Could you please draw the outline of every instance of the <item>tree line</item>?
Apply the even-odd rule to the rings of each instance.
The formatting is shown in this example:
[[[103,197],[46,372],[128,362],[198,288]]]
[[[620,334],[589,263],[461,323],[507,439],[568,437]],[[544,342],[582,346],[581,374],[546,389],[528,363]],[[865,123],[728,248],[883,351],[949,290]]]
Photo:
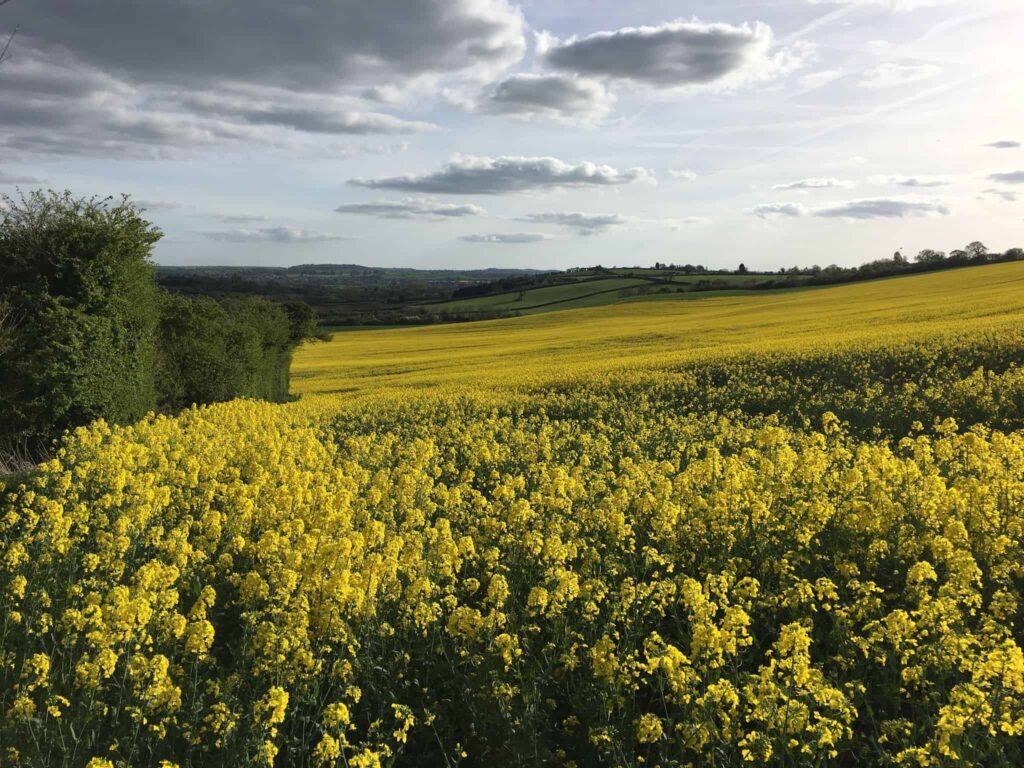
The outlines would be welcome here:
[[[315,313],[302,302],[281,304],[254,297],[209,298],[174,295],[157,286],[151,252],[163,233],[143,218],[129,199],[74,198],[69,192],[37,191],[16,200],[5,195],[0,203],[0,450],[5,456],[20,455],[30,461],[44,455],[51,442],[66,430],[101,418],[116,424],[135,422],[152,412],[173,412],[192,405],[249,397],[279,401],[288,398],[290,358],[296,344],[317,332]]]

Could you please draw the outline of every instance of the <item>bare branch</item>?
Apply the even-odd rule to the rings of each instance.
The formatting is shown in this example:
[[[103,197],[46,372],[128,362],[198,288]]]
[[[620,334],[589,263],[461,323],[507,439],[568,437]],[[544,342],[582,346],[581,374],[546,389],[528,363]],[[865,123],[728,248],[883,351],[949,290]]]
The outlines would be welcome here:
[[[14,38],[17,33],[19,28],[15,27],[14,31],[12,32],[3,48],[0,52],[0,65],[9,58],[9,50]],[[0,0],[0,7],[5,5],[11,0]]]
[[[9,50],[14,38],[18,31],[17,26],[9,37],[0,54],[0,65],[9,58]],[[0,5],[2,5],[10,0],[0,0]]]

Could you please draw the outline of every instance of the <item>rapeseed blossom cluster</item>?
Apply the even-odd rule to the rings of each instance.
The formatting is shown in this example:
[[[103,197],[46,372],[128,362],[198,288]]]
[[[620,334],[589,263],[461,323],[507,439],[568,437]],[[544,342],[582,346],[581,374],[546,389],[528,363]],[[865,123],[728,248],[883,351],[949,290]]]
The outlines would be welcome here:
[[[71,434],[52,460],[0,496],[0,763],[13,766],[381,766],[389,765],[720,766],[1010,766],[1024,763],[1024,446],[1020,332],[1008,327],[971,339],[955,332],[909,348],[880,342],[837,351],[779,350],[613,377],[524,380],[504,393],[487,387],[370,393],[354,402],[325,396],[283,406],[241,400],[116,428],[100,422]]]

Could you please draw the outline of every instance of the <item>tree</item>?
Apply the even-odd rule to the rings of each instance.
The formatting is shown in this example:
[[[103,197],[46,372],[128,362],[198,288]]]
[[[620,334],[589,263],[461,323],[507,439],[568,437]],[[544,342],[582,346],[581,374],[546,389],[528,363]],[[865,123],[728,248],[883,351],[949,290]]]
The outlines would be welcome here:
[[[893,261],[897,264],[903,265],[907,263],[906,259],[898,249],[894,254]]]
[[[9,53],[11,45],[18,31],[17,26],[12,32],[11,32],[3,46],[0,50],[0,64],[4,63],[10,57]],[[0,7],[7,4],[11,0],[0,0]]]
[[[0,369],[0,437],[27,444],[39,449],[65,429],[100,418],[120,424],[137,420],[155,407],[153,367],[159,295],[149,254],[162,233],[146,221],[127,199],[73,198],[70,193],[36,191],[17,200],[0,197],[0,248],[5,264],[0,274],[0,301],[18,322],[9,337],[5,363]]]
[[[288,308],[264,299],[249,297],[226,298],[219,301],[209,298],[166,294],[163,299],[158,332],[157,385],[160,409],[172,411],[198,404],[210,404],[245,396],[278,401],[287,398],[289,366],[296,330],[305,324],[295,322],[297,315],[288,312]]]
[[[979,241],[975,241],[966,246],[965,251],[969,259],[973,261],[987,261],[989,250],[984,244]]]
[[[1008,260],[1015,261],[1024,260],[1024,249],[1018,247],[1016,248],[1012,248],[1006,251],[1003,257]]]
[[[745,264],[741,263],[738,268],[737,273],[740,274],[747,274],[748,270]]]
[[[285,302],[282,306],[288,318],[290,326],[290,335],[292,343],[298,343],[306,339],[316,336],[318,326],[316,312],[310,305],[303,301],[294,300]]]
[[[937,264],[943,262],[946,258],[946,254],[942,252],[931,249],[924,249],[919,252],[915,258],[915,261],[920,264]]]

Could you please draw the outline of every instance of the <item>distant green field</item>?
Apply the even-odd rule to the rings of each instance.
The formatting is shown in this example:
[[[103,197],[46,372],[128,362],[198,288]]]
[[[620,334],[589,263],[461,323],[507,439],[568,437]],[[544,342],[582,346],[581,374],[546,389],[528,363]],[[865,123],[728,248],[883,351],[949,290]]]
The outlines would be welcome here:
[[[740,275],[723,273],[686,274],[671,270],[632,268],[618,268],[599,271],[585,271],[567,274],[552,275],[551,280],[557,283],[434,304],[429,305],[434,311],[455,313],[488,312],[510,312],[530,314],[566,309],[600,306],[623,302],[659,298],[691,298],[745,292],[769,276],[761,274]]]

